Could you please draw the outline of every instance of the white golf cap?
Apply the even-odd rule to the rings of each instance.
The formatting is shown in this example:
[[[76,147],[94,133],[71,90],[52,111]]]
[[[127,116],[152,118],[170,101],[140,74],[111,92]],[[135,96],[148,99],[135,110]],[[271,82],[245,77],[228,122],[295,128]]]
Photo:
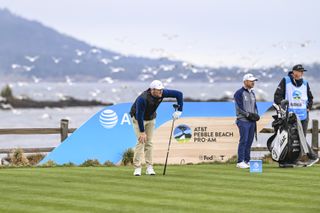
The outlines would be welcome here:
[[[163,89],[164,89],[164,87],[161,81],[157,80],[153,80],[155,81],[152,81],[149,87],[151,89],[160,89],[158,90]]]
[[[253,76],[254,75],[249,73],[243,76],[243,81],[247,81],[245,80],[252,81],[257,81],[258,79],[257,78]]]

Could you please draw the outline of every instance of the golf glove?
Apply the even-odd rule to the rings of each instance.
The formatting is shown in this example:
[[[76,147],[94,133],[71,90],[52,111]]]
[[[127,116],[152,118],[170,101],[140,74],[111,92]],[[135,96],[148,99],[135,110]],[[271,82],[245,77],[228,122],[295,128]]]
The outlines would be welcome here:
[[[260,116],[256,113],[249,113],[247,117],[249,119],[247,120],[254,121],[259,121],[260,120]]]
[[[177,120],[175,119],[177,119],[181,116],[182,112],[183,111],[175,111],[172,115],[173,119]]]

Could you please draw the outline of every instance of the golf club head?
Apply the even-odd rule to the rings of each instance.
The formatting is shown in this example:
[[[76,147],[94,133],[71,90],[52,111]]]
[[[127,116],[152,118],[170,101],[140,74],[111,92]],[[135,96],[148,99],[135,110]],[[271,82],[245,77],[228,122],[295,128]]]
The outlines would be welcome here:
[[[279,105],[278,105],[274,103],[273,104],[274,109],[275,108],[277,115],[278,118],[281,118],[282,116],[282,110]]]
[[[285,99],[283,100],[282,100],[280,104],[281,106],[281,108],[286,109],[289,104],[289,101]]]
[[[278,112],[280,110],[278,105],[274,103],[273,102],[273,106]]]
[[[178,104],[173,104],[173,108],[175,109],[175,111],[181,106]]]

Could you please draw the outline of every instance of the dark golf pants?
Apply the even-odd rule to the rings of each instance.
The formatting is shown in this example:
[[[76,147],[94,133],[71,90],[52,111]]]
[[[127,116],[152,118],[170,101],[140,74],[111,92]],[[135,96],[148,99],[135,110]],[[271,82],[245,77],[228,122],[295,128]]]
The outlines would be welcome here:
[[[250,161],[250,156],[251,146],[253,142],[255,132],[256,122],[252,122],[246,121],[237,120],[236,125],[237,123],[238,129],[239,127],[240,139],[238,149],[238,163],[243,161],[248,162]]]

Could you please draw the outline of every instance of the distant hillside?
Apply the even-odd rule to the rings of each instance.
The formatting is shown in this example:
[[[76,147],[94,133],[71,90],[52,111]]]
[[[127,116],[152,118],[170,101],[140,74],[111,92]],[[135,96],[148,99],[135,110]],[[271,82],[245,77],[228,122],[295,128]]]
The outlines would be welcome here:
[[[152,59],[136,57],[127,57],[118,53],[92,46],[86,43],[66,35],[60,33],[35,21],[28,20],[13,14],[7,10],[0,10],[0,76],[2,80],[24,80],[37,81],[40,79],[47,81],[65,81],[69,79],[83,81],[103,81],[112,82],[114,79],[126,81],[140,81],[156,79],[164,79],[167,81],[201,81],[205,82],[230,81],[238,81],[247,70],[236,68],[224,68],[214,69],[206,67],[197,67],[185,62],[177,61],[172,61],[166,58],[158,59]],[[275,68],[264,70],[250,70],[250,72],[256,73],[261,79],[267,81],[279,79],[285,74],[283,67],[273,67]],[[315,64],[307,66],[309,78],[320,78],[316,73],[320,68],[320,64]]]
[[[114,77],[122,77],[122,70],[130,70],[133,76],[127,75],[129,79],[137,76],[133,74],[142,69],[144,65],[156,65],[163,62],[140,58],[124,57],[117,53],[93,47],[88,44],[68,36],[61,34],[54,30],[34,21],[30,21],[11,14],[8,10],[0,10],[0,73],[5,76],[20,77],[29,77],[34,76],[39,78],[54,79],[58,79],[63,78],[67,75],[73,78],[85,79],[98,78],[102,78],[107,76]]]

